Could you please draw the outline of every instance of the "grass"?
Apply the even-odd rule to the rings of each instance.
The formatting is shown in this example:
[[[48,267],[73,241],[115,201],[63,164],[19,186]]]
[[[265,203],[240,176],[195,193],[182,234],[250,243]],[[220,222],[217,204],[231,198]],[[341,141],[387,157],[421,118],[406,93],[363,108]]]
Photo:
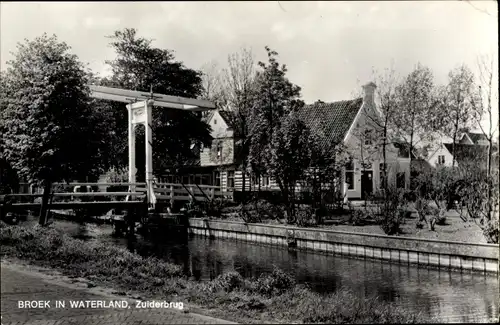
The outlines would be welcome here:
[[[327,295],[318,294],[303,286],[297,285],[291,276],[278,269],[267,275],[254,279],[245,279],[239,274],[235,272],[226,273],[209,282],[199,282],[191,281],[182,275],[182,267],[154,258],[145,258],[121,248],[93,242],[85,242],[71,237],[53,228],[10,226],[2,222],[0,226],[0,256],[5,257],[14,257],[33,264],[55,268],[67,275],[90,279],[96,284],[112,286],[116,289],[135,293],[148,298],[181,301],[190,305],[199,306],[209,315],[239,322],[250,323],[268,322],[279,323],[293,322],[298,323],[413,323],[430,321],[417,314],[411,314],[389,303],[381,302],[376,299],[362,299],[347,291],[342,291]]]

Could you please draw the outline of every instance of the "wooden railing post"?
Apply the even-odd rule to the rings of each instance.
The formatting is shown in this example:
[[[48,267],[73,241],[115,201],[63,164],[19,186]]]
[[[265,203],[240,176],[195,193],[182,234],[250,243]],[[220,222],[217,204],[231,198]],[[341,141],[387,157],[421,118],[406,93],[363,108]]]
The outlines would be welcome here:
[[[174,186],[172,185],[170,185],[170,208],[173,209],[174,207],[174,194],[175,196],[174,190]]]
[[[195,200],[195,194],[193,188],[193,186],[190,186],[189,189],[190,193],[189,194],[189,203],[192,210]]]

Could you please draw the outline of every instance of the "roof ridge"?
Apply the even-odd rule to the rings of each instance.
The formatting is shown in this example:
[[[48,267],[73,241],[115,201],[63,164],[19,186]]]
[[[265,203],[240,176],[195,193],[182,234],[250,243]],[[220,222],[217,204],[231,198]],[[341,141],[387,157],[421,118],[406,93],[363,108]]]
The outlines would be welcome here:
[[[351,99],[332,101],[331,102],[317,101],[316,102],[309,104],[304,105],[306,106],[319,105],[329,105],[333,104],[349,102],[353,102],[359,100],[363,100],[363,98],[361,97],[357,98]]]

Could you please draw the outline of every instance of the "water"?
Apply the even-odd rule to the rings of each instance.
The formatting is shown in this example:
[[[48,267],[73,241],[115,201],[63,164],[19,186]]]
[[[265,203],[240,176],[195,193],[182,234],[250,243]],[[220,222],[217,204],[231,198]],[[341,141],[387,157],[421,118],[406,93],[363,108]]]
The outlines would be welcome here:
[[[183,266],[187,274],[199,280],[209,280],[224,272],[237,271],[246,277],[255,277],[272,271],[275,266],[293,274],[299,283],[308,283],[312,289],[321,292],[333,292],[342,288],[349,288],[362,297],[378,296],[382,300],[392,302],[411,311],[421,312],[430,317],[437,317],[444,322],[483,322],[490,321],[499,315],[499,281],[497,276],[490,275],[432,270],[411,266],[391,264],[379,261],[360,260],[351,258],[288,250],[278,247],[226,240],[212,240],[202,237],[193,237],[185,244],[170,243],[159,245],[148,244],[140,241],[136,244],[137,252],[143,255],[153,255]],[[63,229],[69,234],[87,240],[95,240],[123,245],[128,245],[124,239],[111,239],[111,227],[90,225],[85,226],[63,221],[56,221],[57,228]]]

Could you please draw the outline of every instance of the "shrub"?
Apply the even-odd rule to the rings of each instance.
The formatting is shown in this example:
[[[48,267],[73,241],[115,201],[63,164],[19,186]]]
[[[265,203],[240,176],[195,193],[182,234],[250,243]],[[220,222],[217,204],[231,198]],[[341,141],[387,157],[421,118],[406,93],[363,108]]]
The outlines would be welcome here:
[[[384,191],[375,196],[379,198],[373,202],[377,208],[376,218],[377,222],[386,235],[392,235],[400,233],[401,231],[400,227],[404,219],[406,211],[407,203],[405,199],[406,195],[406,190],[393,187],[389,187]]]
[[[247,206],[242,206],[240,211],[239,213],[239,217],[246,223],[260,223],[262,222],[262,218],[260,214],[257,211],[249,209]]]
[[[349,221],[353,226],[360,226],[364,224],[366,219],[370,217],[370,213],[368,211],[362,210],[356,210],[352,209],[351,212],[350,216]]]
[[[308,206],[306,207],[301,207],[297,208],[296,213],[296,220],[297,226],[302,227],[306,227],[313,226],[317,224],[317,220],[315,215],[315,211],[312,207]]]
[[[499,221],[497,220],[490,220],[483,228],[483,234],[485,237],[488,243],[498,244],[499,242],[499,237],[500,233],[499,228]]]
[[[270,274],[262,275],[253,283],[253,287],[252,289],[256,292],[265,296],[278,295],[294,287],[296,283],[292,275],[285,272],[280,269],[275,267]]]
[[[244,283],[243,277],[237,272],[232,271],[234,272],[230,272],[222,274],[217,277],[208,284],[206,288],[211,292],[215,292],[221,290],[226,292],[230,292],[236,289],[242,288]]]

